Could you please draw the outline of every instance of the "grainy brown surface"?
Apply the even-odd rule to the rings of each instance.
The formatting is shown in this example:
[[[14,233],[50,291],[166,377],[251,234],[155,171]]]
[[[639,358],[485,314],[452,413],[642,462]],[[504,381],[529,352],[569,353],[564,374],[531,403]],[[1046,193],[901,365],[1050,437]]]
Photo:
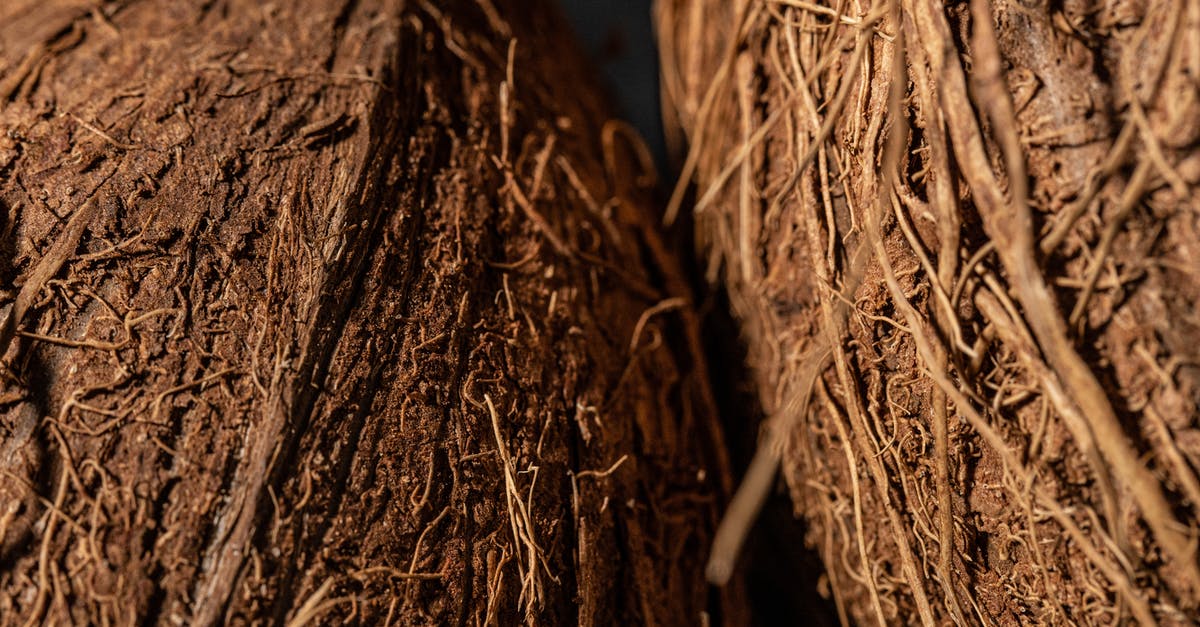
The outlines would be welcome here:
[[[652,226],[637,140],[611,121],[557,15],[541,3],[350,1],[38,0],[0,3],[0,354],[0,540],[0,624],[341,624],[697,624],[711,603],[701,573],[719,497],[728,479],[686,291]]]
[[[1113,2],[842,2],[659,0],[657,12],[669,116],[689,150],[683,184],[695,183],[694,199],[677,192],[669,211],[694,211],[711,281],[724,283],[742,329],[762,404],[772,420],[743,496],[767,490],[779,462],[798,514],[808,522],[808,542],[823,554],[828,585],[843,619],[858,623],[991,624],[1191,624],[1200,611],[1200,569],[1197,562],[1200,449],[1200,276],[1200,192],[1200,4],[1185,1]],[[721,533],[711,575],[722,576],[753,499],[741,499]]]

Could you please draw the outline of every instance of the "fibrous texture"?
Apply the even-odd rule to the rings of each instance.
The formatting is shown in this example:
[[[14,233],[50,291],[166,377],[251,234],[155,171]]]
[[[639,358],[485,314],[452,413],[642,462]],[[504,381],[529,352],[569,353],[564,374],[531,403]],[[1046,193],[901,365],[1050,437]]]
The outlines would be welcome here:
[[[609,117],[556,13],[541,2],[284,1],[7,1],[0,5],[0,425],[0,616],[4,624],[288,624],[356,622],[362,624],[695,624],[709,605],[700,563],[715,517],[714,497],[727,480],[687,294],[643,200],[651,177],[637,139]]]
[[[720,580],[777,462],[797,510],[808,523],[808,541],[821,552],[841,618],[863,624],[1189,623],[1200,609],[1200,572],[1196,554],[1200,500],[1200,322],[1197,318],[1200,218],[1200,4],[1178,0],[1109,3],[904,0],[869,2],[659,0],[658,13],[668,114],[689,146],[682,176],[667,216],[693,210],[711,281],[723,281],[742,328],[761,402],[771,421],[757,459],[721,533],[710,574]]]

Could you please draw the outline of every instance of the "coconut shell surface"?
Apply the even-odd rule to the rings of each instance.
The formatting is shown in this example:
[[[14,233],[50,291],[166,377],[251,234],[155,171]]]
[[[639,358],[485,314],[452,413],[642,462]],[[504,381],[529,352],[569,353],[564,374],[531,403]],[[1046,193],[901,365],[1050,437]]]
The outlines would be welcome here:
[[[196,1],[9,1],[0,6],[0,297],[0,621],[4,624],[696,624],[711,607],[701,570],[720,494],[728,479],[687,294],[644,200],[652,178],[638,140],[609,115],[557,13],[541,2]]]
[[[912,0],[854,3],[659,0],[657,11],[667,107],[684,174],[667,216],[693,215],[710,280],[728,289],[763,408],[770,418],[754,468],[725,520],[709,572],[716,581],[727,574],[754,509],[779,466],[810,543],[824,556],[827,589],[844,621],[859,624],[1192,624],[1200,610],[1197,513],[1200,506],[1200,318],[1200,211],[1200,6],[1193,2],[1058,3]]]

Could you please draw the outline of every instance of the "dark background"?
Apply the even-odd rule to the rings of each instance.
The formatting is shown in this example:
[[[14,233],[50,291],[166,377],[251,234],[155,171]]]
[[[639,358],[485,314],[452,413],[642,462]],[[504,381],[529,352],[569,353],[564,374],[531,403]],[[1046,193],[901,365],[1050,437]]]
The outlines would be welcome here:
[[[618,113],[638,129],[654,152],[660,172],[664,171],[665,156],[659,100],[658,71],[658,59],[651,16],[653,0],[561,0],[562,6],[583,45],[599,68],[618,107]]]

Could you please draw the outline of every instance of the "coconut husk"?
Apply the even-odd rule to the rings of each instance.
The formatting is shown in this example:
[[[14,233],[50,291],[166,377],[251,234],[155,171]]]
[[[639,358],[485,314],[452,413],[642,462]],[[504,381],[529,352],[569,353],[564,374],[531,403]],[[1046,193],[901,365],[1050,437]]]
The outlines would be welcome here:
[[[667,217],[693,216],[709,279],[726,289],[743,334],[758,398],[770,419],[755,459],[719,533],[709,573],[718,582],[728,574],[755,510],[780,469],[810,545],[823,555],[827,586],[843,622],[947,624],[1190,624],[1200,609],[1197,509],[1200,505],[1200,322],[1197,318],[1200,151],[1200,4],[1178,1],[1082,3],[904,1],[849,3],[659,0],[657,11],[668,122],[685,159]]]
[[[686,284],[656,230],[646,201],[654,173],[635,134],[613,119],[555,9],[542,2],[249,1],[5,2],[0,8],[0,378],[0,616],[4,624],[653,624],[697,624],[711,608],[701,564],[728,480]]]

